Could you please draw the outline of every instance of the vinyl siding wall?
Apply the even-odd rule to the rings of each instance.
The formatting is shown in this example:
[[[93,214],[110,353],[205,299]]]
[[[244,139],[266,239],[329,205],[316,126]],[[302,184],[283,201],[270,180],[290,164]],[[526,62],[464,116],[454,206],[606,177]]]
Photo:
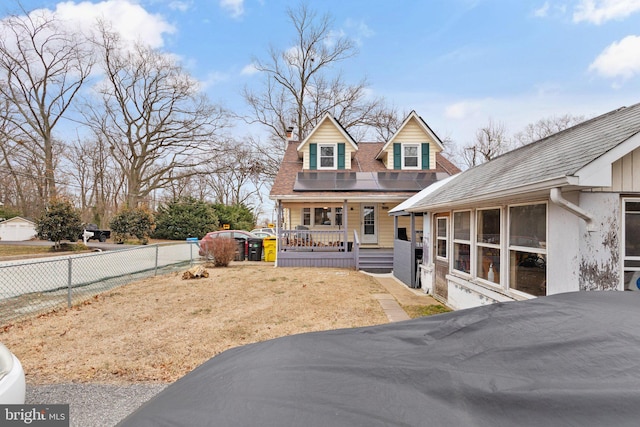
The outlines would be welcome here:
[[[437,145],[434,140],[427,135],[415,120],[410,120],[394,139],[394,142],[399,143],[429,143],[430,150],[429,157],[429,164],[431,169],[435,169],[436,165],[436,153]],[[383,159],[383,162],[387,169],[394,169],[394,161],[393,142],[385,149],[386,155]]]
[[[608,190],[616,192],[640,192],[640,147],[615,162],[614,163],[612,169],[612,187]]]
[[[329,143],[345,143],[345,170],[351,170],[351,160],[354,150],[354,148],[351,143],[347,141],[340,131],[329,121],[325,121],[315,132],[312,139],[307,142],[302,149],[303,157],[303,170],[310,170],[309,159],[309,148],[310,144]]]

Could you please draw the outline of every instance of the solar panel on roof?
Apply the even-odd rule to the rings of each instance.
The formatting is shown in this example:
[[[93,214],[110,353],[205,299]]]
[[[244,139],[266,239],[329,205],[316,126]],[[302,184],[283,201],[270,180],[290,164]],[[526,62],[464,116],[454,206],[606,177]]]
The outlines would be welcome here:
[[[329,171],[315,172],[306,171],[298,173],[294,187],[294,191],[368,191],[372,192],[385,191],[419,191],[437,180],[435,172],[365,172]]]

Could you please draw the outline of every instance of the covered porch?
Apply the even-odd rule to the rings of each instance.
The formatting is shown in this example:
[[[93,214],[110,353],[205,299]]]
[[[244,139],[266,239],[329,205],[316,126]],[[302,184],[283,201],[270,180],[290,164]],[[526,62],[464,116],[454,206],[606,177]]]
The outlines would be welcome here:
[[[330,267],[364,269],[372,268],[390,271],[393,267],[393,221],[388,215],[389,206],[394,205],[385,201],[357,201],[343,200],[339,202],[328,200],[324,201],[292,202],[279,202],[277,206],[277,239],[276,267]]]

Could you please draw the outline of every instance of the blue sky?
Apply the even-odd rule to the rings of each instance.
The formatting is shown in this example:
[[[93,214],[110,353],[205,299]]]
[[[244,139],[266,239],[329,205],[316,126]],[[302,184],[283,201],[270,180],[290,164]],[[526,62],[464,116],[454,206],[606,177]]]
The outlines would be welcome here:
[[[335,30],[358,41],[359,54],[340,65],[347,79],[353,82],[367,76],[372,95],[384,97],[401,111],[416,110],[441,138],[448,137],[458,144],[472,142],[475,130],[492,120],[502,122],[511,134],[528,124],[551,115],[571,114],[593,116],[640,101],[640,0],[433,0],[429,1],[327,0],[308,3],[320,13],[328,12],[334,16]],[[21,0],[27,10],[42,8],[55,10],[71,22],[87,23],[99,16],[108,17],[125,36],[145,40],[152,45],[178,56],[193,76],[200,80],[210,97],[241,114],[246,106],[240,94],[243,87],[257,85],[261,76],[251,72],[252,57],[265,57],[269,45],[284,49],[291,47],[294,34],[286,16],[286,8],[299,2],[260,0],[126,0],[82,1]],[[0,12],[10,12],[12,6],[4,5]],[[234,132],[241,134],[246,130],[239,126]]]

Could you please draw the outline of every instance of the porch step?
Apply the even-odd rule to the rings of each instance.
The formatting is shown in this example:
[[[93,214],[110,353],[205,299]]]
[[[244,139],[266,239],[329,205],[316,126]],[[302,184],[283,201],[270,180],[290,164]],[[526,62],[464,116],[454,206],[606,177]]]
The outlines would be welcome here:
[[[359,254],[359,269],[371,273],[390,273],[393,269],[393,249],[360,249]]]

